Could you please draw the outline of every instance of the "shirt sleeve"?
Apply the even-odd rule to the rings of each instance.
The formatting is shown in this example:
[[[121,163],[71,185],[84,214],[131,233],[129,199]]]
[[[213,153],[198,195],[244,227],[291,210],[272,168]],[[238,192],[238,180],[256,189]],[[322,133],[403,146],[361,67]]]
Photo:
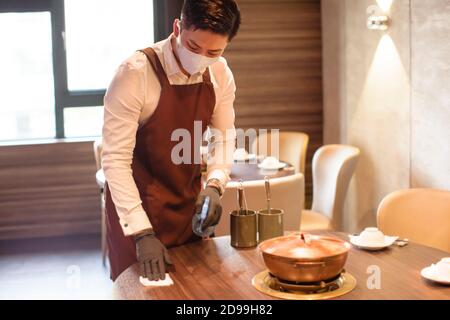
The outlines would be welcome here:
[[[234,104],[236,88],[234,78],[232,72],[224,61],[224,68],[222,74],[220,85],[221,89],[221,95],[218,100],[212,116],[210,130],[208,149],[207,166],[207,180],[215,178],[219,180],[224,188],[229,180],[229,176],[233,159],[233,155],[235,148],[235,141],[236,135],[234,123],[235,119]]]
[[[143,208],[138,189],[134,180],[131,166],[136,140],[136,134],[139,124],[139,119],[145,98],[145,76],[144,71],[145,65],[142,63],[125,61],[118,69],[106,93],[104,100],[104,123],[102,133],[103,137],[102,158],[102,166],[109,189],[118,214],[123,231],[126,236],[132,235],[152,227],[147,215]]]

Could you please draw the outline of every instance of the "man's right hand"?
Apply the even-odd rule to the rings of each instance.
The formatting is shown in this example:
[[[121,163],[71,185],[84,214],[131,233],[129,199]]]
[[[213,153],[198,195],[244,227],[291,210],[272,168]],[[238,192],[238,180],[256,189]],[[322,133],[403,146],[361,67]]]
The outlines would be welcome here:
[[[165,280],[166,264],[172,265],[167,249],[156,237],[153,231],[148,231],[134,236],[136,247],[136,252],[140,270],[140,276],[147,278],[150,280]]]

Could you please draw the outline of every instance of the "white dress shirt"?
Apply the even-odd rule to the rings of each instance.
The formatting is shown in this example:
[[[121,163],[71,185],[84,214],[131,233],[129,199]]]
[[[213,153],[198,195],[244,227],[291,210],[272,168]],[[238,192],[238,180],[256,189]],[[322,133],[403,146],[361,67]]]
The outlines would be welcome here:
[[[125,235],[132,235],[151,227],[151,223],[143,208],[139,193],[132,175],[131,165],[136,141],[136,133],[139,127],[145,124],[152,115],[158,104],[161,91],[161,87],[156,75],[145,54],[141,52],[136,52],[119,66],[104,98],[104,120],[103,131],[102,168]],[[234,110],[233,106],[236,88],[233,75],[225,60],[222,56],[217,62],[210,66],[211,81],[214,87],[216,102],[211,121],[212,132],[218,132],[223,134],[212,134],[214,143],[210,143],[207,165],[207,179],[218,178],[223,186],[228,182],[233,152],[235,147]],[[172,85],[182,85],[202,82],[202,73],[197,73],[189,77],[182,73],[178,66],[172,51],[171,37],[152,45]]]

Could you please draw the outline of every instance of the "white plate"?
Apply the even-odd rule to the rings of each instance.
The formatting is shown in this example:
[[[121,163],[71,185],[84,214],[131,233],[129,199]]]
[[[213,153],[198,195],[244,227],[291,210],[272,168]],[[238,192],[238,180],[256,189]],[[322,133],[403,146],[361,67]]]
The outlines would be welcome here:
[[[372,251],[381,250],[390,246],[399,238],[395,236],[385,236],[384,240],[384,244],[376,244],[374,245],[361,242],[360,238],[361,237],[357,236],[350,235],[350,243],[357,247],[361,249],[370,250]]]
[[[256,154],[248,154],[246,157],[242,158],[240,158],[234,157],[234,161],[238,162],[242,162],[250,160],[256,159]]]
[[[435,282],[446,285],[450,285],[450,279],[444,279],[440,277],[435,274],[435,266],[434,264],[430,266],[423,269],[422,268],[421,275],[426,279]]]
[[[258,164],[258,168],[266,170],[278,170],[285,167],[286,165],[286,163],[280,162],[276,165],[272,166],[266,166],[261,163],[262,164]]]

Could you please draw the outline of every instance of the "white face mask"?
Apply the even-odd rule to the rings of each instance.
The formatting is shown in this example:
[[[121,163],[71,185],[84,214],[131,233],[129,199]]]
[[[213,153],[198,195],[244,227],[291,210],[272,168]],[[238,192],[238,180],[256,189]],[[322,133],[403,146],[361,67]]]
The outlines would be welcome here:
[[[208,57],[192,52],[183,46],[181,42],[181,34],[176,39],[176,47],[179,58],[183,67],[188,73],[192,75],[198,72],[202,72],[209,66],[218,61],[219,57],[212,58]]]

